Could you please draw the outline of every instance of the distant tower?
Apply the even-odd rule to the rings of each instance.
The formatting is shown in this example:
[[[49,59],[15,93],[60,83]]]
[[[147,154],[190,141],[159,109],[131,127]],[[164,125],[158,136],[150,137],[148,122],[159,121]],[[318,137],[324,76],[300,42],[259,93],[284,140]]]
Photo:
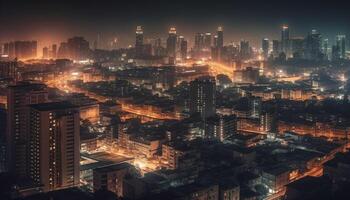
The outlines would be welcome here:
[[[346,36],[344,35],[337,35],[336,38],[336,45],[339,50],[339,55],[341,59],[345,59],[346,57]]]
[[[318,60],[322,59],[322,37],[320,33],[319,34],[317,30],[312,30],[307,36],[305,40],[305,58],[309,60]]]
[[[51,57],[54,59],[58,58],[57,57],[57,46],[58,45],[54,44],[52,46],[52,52]]]
[[[169,34],[167,40],[167,48],[166,46],[168,56],[169,58],[169,63],[174,63],[176,58],[176,50],[177,36],[176,29],[175,27],[171,27],[169,31]]]
[[[185,40],[183,36],[180,36],[179,39],[180,52],[180,56],[183,61],[186,60],[187,56],[187,50],[188,46],[187,46],[188,44],[186,40]]]
[[[203,49],[204,45],[204,34],[202,33],[196,33],[195,37],[195,41],[194,48],[197,52],[199,52]]]
[[[269,53],[269,40],[268,38],[264,38],[262,41],[262,46],[263,54],[265,61],[268,57]]]
[[[242,59],[246,59],[250,58],[250,53],[251,55],[249,41],[243,40],[241,40],[240,45],[240,54]]]
[[[143,34],[143,30],[141,26],[137,26],[136,31],[135,49],[135,51],[136,57],[140,57],[142,56],[143,48],[143,41],[144,39]]]
[[[327,61],[328,59],[329,61],[329,51],[328,53],[329,45],[329,40],[328,39],[324,39],[322,45],[322,52],[324,55]]]
[[[204,43],[204,47],[207,49],[210,49],[212,45],[212,36],[210,32],[206,32],[208,33],[205,33]]]
[[[217,47],[222,48],[224,44],[224,38],[223,27],[219,26],[221,27],[218,27],[217,32]]]
[[[289,27],[287,25],[283,25],[282,27],[281,36],[281,47],[282,53],[283,51],[286,55],[289,49],[289,42],[290,38]]]
[[[44,47],[43,50],[42,54],[42,58],[45,59],[49,58],[49,48],[48,47]]]
[[[278,57],[280,53],[281,48],[281,44],[280,46],[281,42],[278,40],[273,40],[272,43],[272,53],[274,57]]]

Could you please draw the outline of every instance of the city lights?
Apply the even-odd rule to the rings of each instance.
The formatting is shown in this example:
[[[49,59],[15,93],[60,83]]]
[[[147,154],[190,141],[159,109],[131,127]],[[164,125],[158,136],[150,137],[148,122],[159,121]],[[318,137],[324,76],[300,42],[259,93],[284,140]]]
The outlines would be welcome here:
[[[295,0],[286,2],[255,1],[216,1],[208,3],[172,1],[72,1],[44,2],[11,0],[0,2],[0,199],[28,200],[37,199],[67,200],[72,199],[98,200],[102,199],[121,200],[245,200],[350,199],[350,79],[350,31],[348,25],[349,13],[345,5],[334,2],[327,5],[317,2]]]

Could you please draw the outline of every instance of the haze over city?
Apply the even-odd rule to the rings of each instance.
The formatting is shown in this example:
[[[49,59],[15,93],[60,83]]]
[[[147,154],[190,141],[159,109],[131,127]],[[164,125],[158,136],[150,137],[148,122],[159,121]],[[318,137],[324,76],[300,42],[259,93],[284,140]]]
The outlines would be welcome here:
[[[324,2],[311,0],[307,1],[168,1],[152,0],[148,1],[76,0],[47,1],[41,0],[22,1],[16,0],[0,0],[0,200],[15,200],[300,200],[335,200],[350,199],[350,25],[350,15],[346,4],[340,1]]]
[[[0,23],[1,31],[0,36],[1,40],[32,39],[38,40],[40,47],[53,43],[57,43],[66,39],[72,35],[83,35],[92,43],[99,33],[106,42],[117,36],[120,47],[126,47],[134,42],[131,36],[135,26],[140,25],[144,26],[147,38],[165,37],[169,27],[175,26],[181,34],[192,40],[194,32],[202,32],[213,31],[218,26],[225,26],[226,42],[237,41],[244,39],[250,40],[255,45],[259,44],[261,37],[268,37],[279,38],[278,28],[284,24],[288,24],[295,35],[300,36],[305,34],[312,29],[318,29],[326,36],[331,38],[335,35],[349,33],[349,26],[348,21],[350,17],[345,7],[340,3],[319,2],[314,0],[308,1],[295,1],[287,4],[277,1],[256,1],[252,2],[236,1],[204,2],[200,1],[176,1],[172,2],[158,1],[103,1],[99,2],[91,1],[44,1],[38,0],[24,1],[1,1]]]

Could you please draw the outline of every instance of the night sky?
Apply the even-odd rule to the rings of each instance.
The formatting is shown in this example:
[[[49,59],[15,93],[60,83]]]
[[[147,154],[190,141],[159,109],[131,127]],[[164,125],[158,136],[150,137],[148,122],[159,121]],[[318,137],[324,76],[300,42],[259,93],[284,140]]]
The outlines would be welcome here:
[[[58,1],[26,0],[0,0],[0,42],[21,39],[34,39],[39,41],[40,46],[52,43],[58,43],[74,35],[82,35],[92,42],[99,32],[103,40],[109,40],[113,37],[118,37],[121,48],[134,43],[135,25],[143,25],[146,38],[166,37],[167,31],[170,26],[175,26],[179,34],[184,35],[192,43],[195,32],[215,32],[216,27],[220,25],[224,27],[225,43],[245,39],[250,40],[252,44],[260,46],[261,38],[266,37],[277,40],[280,36],[280,26],[287,23],[290,27],[292,36],[303,36],[309,31],[314,28],[318,30],[326,37],[332,39],[337,34],[350,34],[350,13],[348,7],[344,1],[336,0],[325,2],[312,0],[296,1],[288,0],[270,1],[266,0],[254,1],[246,0],[238,1],[234,0],[228,1],[213,0],[209,1],[158,0],[144,1],[120,0],[98,0],[94,1],[88,0],[62,0]]]

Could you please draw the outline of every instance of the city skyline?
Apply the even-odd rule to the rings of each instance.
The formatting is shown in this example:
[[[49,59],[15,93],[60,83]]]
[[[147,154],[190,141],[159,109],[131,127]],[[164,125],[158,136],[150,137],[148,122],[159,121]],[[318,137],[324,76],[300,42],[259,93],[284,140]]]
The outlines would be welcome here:
[[[151,0],[147,1],[85,0],[51,0],[12,1],[0,0],[0,199],[27,200],[41,199],[60,200],[82,199],[92,200],[273,200],[350,199],[350,40],[349,13],[346,5],[335,1],[326,3],[313,0],[271,1],[183,1]]]
[[[238,41],[242,39],[248,40],[255,46],[260,47],[260,42],[262,38],[276,39],[280,37],[279,28],[286,23],[291,27],[291,35],[298,36],[304,36],[313,29],[317,29],[332,42],[337,34],[348,34],[350,29],[346,21],[350,17],[342,6],[335,3],[330,5],[313,1],[302,4],[296,2],[290,5],[287,9],[276,1],[269,3],[261,3],[257,2],[252,5],[242,2],[219,2],[213,7],[196,2],[161,3],[161,1],[141,2],[135,6],[131,3],[113,3],[112,1],[92,2],[73,1],[75,3],[34,1],[30,4],[16,1],[2,1],[0,25],[3,30],[0,34],[0,42],[23,39],[28,40],[38,40],[39,49],[53,43],[57,44],[74,35],[86,37],[92,45],[98,34],[106,42],[118,37],[119,47],[126,47],[134,43],[134,39],[130,33],[134,32],[136,26],[140,25],[144,27],[145,38],[151,38],[166,37],[167,31],[172,26],[176,27],[179,34],[184,35],[192,45],[196,32],[214,32],[218,26],[223,26],[225,31],[225,42]],[[149,13],[145,10],[152,7]]]

